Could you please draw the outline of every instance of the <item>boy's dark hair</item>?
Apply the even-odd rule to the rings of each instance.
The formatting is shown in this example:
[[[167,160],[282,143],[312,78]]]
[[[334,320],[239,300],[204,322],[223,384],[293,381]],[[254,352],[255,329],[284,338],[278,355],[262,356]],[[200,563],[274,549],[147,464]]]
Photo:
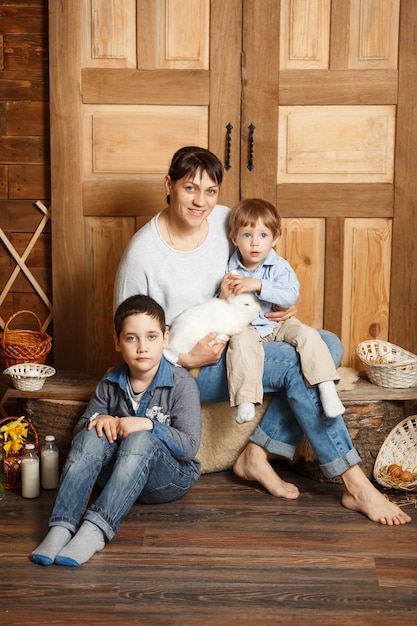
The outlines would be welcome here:
[[[162,333],[164,333],[166,329],[165,313],[163,309],[155,300],[148,296],[139,294],[128,297],[117,308],[114,317],[114,328],[116,336],[119,338],[122,330],[124,321],[128,316],[139,314],[146,314],[157,320],[161,329]]]
[[[181,148],[173,155],[168,175],[173,183],[188,175],[194,175],[197,171],[206,172],[208,176],[220,186],[223,178],[223,167],[220,161],[216,155],[207,149],[195,146],[186,146]]]
[[[235,205],[231,211],[229,217],[229,239],[235,239],[240,228],[249,226],[254,227],[259,218],[265,225],[271,232],[275,240],[281,235],[281,219],[275,206],[271,203],[265,200],[257,198],[250,198],[242,200]]]

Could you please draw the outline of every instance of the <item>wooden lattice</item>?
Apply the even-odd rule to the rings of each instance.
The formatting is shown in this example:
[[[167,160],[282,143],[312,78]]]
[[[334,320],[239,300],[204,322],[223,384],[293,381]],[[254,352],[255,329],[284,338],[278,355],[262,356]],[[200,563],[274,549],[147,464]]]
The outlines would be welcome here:
[[[20,272],[23,272],[50,312],[42,325],[44,332],[48,327],[53,317],[52,308],[52,304],[45,292],[29,268],[26,264],[28,258],[38,239],[42,233],[50,217],[50,210],[39,200],[34,203],[43,213],[42,219],[30,240],[22,255],[18,253],[2,229],[0,227],[0,238],[3,243],[16,263],[16,265],[11,274],[6,284],[2,290],[0,296],[0,308],[7,295],[10,291]],[[0,316],[0,323],[3,328],[6,321]]]

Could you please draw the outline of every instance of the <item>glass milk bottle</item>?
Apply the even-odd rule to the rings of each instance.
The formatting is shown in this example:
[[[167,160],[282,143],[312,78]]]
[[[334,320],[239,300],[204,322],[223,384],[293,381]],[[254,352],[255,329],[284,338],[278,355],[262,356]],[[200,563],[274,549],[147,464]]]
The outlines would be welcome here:
[[[59,480],[59,452],[55,442],[55,438],[52,434],[45,437],[45,444],[41,450],[41,486],[45,489],[54,489],[58,486]]]
[[[39,459],[35,452],[35,445],[28,442],[25,446],[26,452],[21,461],[21,472],[22,494],[23,498],[37,498],[40,494],[40,474]]]

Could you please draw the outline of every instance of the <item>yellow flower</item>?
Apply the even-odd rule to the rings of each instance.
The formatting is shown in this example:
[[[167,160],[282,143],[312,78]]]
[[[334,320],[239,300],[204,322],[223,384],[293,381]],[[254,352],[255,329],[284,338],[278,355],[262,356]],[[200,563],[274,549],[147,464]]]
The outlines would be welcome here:
[[[0,436],[4,441],[4,446],[3,446],[6,456],[18,453],[23,448],[28,432],[28,428],[27,424],[23,424],[21,423],[25,416],[21,416],[21,417],[0,427]]]

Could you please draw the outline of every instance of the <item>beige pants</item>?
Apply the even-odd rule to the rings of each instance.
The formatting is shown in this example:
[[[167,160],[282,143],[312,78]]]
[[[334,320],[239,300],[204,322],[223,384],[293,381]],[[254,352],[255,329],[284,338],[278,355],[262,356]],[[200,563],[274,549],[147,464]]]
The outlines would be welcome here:
[[[315,385],[321,382],[340,379],[329,350],[317,330],[301,322],[297,318],[292,318],[275,327],[272,333],[261,339],[256,328],[252,326],[245,328],[242,333],[234,336],[230,340],[226,356],[228,383],[231,406],[236,406],[244,402],[262,403],[263,397],[262,381],[264,362],[264,353],[261,343],[266,342],[280,341],[289,343],[295,347],[300,357],[302,372],[309,385]]]

